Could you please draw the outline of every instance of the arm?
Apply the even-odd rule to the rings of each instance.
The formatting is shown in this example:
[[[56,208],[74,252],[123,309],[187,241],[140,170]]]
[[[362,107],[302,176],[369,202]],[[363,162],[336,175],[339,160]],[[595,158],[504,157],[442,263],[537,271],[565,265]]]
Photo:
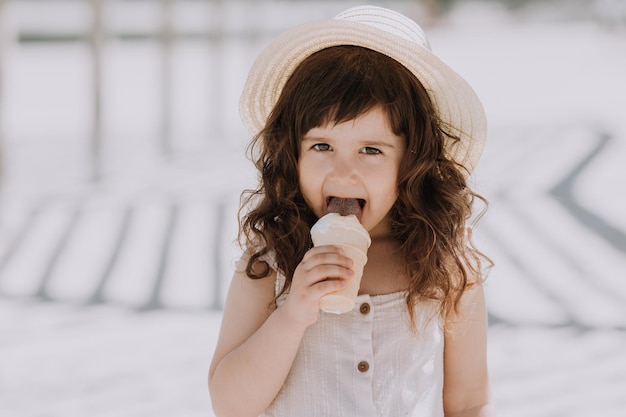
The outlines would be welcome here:
[[[444,360],[444,408],[446,417],[494,417],[495,413],[491,400],[487,367],[487,313],[483,289],[481,285],[475,285],[466,290],[461,299],[458,314],[453,311],[447,316],[446,323]]]
[[[255,280],[248,278],[244,273],[247,260],[240,261],[232,281],[226,301],[219,338],[209,372],[209,388],[213,407],[217,416],[258,416],[270,405],[285,381],[307,327],[315,322],[319,313],[319,299],[326,293],[337,290],[346,285],[344,279],[327,279],[328,276],[347,278],[351,272],[348,268],[351,261],[332,247],[319,247],[308,251],[294,274],[289,296],[277,309],[273,304],[275,275]]]

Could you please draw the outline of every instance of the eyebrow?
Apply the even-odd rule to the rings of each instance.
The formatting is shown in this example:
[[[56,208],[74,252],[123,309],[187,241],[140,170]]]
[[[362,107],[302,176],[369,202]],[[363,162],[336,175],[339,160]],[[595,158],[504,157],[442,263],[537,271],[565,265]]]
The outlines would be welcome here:
[[[396,146],[390,142],[377,140],[360,140],[359,143],[361,146],[376,147],[395,148]],[[332,141],[328,137],[320,136],[311,136],[303,135],[301,142],[322,142],[326,143]]]
[[[378,141],[363,141],[362,144],[366,146],[377,147],[395,148],[396,146],[393,144],[388,142]]]

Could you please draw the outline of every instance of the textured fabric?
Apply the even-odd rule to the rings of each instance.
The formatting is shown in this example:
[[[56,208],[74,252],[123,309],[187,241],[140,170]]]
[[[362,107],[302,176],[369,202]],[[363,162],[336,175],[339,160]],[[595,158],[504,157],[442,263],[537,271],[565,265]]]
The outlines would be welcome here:
[[[417,332],[410,331],[404,291],[390,294],[373,296],[360,295],[353,310],[341,315],[321,312],[317,323],[308,328],[285,384],[263,417],[397,417],[402,416],[443,417],[442,393],[443,385],[443,335],[436,304],[431,302],[418,304],[415,314]],[[283,280],[277,281],[277,291],[281,288]],[[278,302],[284,301],[284,295]]]

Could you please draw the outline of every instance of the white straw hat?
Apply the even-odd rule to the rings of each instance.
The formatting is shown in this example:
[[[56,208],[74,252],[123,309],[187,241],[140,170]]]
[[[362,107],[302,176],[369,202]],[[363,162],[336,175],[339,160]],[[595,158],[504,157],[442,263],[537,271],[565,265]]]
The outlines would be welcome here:
[[[276,103],[287,80],[298,65],[311,54],[331,46],[350,45],[365,47],[391,57],[409,69],[420,81],[427,91],[438,112],[438,116],[451,134],[459,136],[461,141],[453,145],[451,140],[447,150],[449,157],[461,164],[471,173],[483,150],[487,129],[486,118],[482,104],[474,91],[463,78],[432,53],[423,31],[418,24],[398,12],[376,6],[357,6],[342,12],[333,19],[314,22],[298,26],[279,35],[258,56],[249,73],[240,101],[240,112],[243,123],[252,134],[258,134],[264,127],[268,116]]]

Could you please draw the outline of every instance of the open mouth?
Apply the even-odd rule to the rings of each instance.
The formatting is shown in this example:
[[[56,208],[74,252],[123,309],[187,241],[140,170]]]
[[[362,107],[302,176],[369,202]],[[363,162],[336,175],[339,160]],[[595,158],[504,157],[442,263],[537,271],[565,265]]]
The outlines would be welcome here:
[[[337,213],[343,216],[354,215],[360,220],[362,215],[362,212],[365,206],[366,202],[364,199],[358,198],[349,198],[341,197],[331,196],[326,199],[326,213]]]

